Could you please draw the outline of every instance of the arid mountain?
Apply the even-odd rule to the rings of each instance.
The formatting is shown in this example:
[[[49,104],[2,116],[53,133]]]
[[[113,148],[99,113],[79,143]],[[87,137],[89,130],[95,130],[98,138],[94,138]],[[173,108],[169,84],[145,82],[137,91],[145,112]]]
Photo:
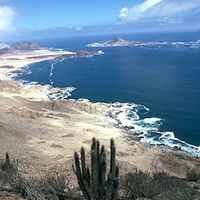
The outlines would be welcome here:
[[[10,50],[24,50],[22,51],[31,50],[38,50],[42,48],[38,45],[38,44],[31,41],[22,41],[20,42],[14,43],[14,44],[10,46]]]

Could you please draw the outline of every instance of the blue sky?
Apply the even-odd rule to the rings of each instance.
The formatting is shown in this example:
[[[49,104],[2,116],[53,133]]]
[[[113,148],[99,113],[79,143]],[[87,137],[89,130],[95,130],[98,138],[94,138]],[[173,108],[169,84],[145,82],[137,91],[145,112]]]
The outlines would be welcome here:
[[[14,0],[9,3],[16,11],[18,13],[16,17],[16,26],[22,28],[49,28],[68,25],[82,26],[87,25],[103,25],[101,24],[111,23],[116,20],[116,16],[118,15],[119,11],[122,7],[128,6],[132,6],[134,4],[129,0],[56,0]],[[133,3],[138,3],[142,1],[137,0]]]
[[[39,35],[51,37],[51,36],[84,35],[91,33],[96,34],[102,32],[106,33],[113,32],[140,32],[157,31],[192,30],[200,28],[200,0],[72,0],[4,0],[0,0],[0,39],[6,37],[34,37],[38,37]]]

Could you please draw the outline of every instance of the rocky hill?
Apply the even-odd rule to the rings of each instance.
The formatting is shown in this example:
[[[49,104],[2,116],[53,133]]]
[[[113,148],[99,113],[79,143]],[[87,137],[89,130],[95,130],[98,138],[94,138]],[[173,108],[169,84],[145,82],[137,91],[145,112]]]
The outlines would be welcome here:
[[[142,42],[131,41],[125,40],[119,37],[114,37],[113,39],[105,42],[99,43],[95,43],[89,44],[86,46],[91,47],[117,47],[130,46],[134,46],[140,44],[142,44]]]
[[[38,50],[42,48],[36,43],[31,41],[22,41],[20,42],[14,43],[14,44],[10,46],[10,50],[20,50],[24,51],[31,50]]]

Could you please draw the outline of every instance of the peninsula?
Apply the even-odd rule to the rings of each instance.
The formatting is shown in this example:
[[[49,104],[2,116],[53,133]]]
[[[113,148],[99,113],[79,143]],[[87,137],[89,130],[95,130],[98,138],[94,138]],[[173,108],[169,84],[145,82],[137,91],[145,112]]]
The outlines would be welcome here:
[[[0,79],[2,80],[6,79],[10,76],[11,76],[15,73],[19,73],[23,68],[25,66],[32,63],[39,62],[47,60],[61,59],[68,58],[84,57],[101,55],[104,53],[101,51],[77,51],[79,52],[62,51],[54,49],[54,50],[49,49],[40,47],[38,44],[30,41],[21,41],[23,42],[18,42],[10,46],[3,44],[1,45],[0,54]]]

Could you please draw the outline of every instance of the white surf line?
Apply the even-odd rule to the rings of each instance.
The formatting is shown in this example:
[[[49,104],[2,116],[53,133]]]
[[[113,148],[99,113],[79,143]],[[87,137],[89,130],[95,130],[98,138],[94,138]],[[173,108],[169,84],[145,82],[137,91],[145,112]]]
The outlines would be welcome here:
[[[116,124],[123,128],[131,130],[133,130],[138,134],[137,137],[141,139],[140,140],[141,142],[148,143],[154,145],[164,145],[173,148],[177,147],[186,152],[194,156],[199,157],[200,157],[200,146],[196,146],[192,144],[187,143],[187,142],[177,138],[176,137],[174,132],[162,132],[159,130],[161,126],[164,122],[165,120],[161,118],[153,117],[148,117],[142,118],[139,116],[141,112],[145,114],[144,115],[150,112],[149,108],[139,104],[129,103],[113,103],[111,104],[104,104],[109,106],[108,116],[109,116],[117,122]],[[150,133],[152,132],[158,134],[156,137]]]
[[[50,85],[53,85],[54,81],[52,80],[53,72],[53,71],[55,67],[54,66],[59,63],[65,60],[65,58],[64,58],[60,60],[57,60],[51,64],[51,67],[49,75],[49,79]]]

